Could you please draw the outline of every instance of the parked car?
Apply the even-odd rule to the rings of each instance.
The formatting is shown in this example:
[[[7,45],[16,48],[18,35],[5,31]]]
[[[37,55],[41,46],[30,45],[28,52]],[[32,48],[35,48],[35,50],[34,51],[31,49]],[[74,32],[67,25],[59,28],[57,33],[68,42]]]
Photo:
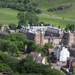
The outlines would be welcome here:
[[[49,16],[52,17],[52,15]]]
[[[66,62],[61,62],[64,63]]]
[[[60,64],[57,64],[57,66],[60,66]]]

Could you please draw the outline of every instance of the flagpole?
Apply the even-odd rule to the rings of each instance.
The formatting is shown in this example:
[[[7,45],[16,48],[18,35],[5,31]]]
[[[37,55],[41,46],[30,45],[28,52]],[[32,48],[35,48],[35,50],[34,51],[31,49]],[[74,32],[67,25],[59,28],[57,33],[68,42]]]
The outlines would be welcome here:
[[[58,20],[57,22],[57,29],[58,27]]]

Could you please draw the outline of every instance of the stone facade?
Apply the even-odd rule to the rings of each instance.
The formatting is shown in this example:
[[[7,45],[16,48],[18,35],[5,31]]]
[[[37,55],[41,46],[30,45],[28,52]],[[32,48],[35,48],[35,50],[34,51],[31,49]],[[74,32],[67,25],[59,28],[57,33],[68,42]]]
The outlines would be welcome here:
[[[30,53],[33,57],[33,59],[36,63],[40,63],[45,64],[45,57],[42,57],[40,52],[32,52]]]
[[[63,43],[66,45],[72,46],[75,42],[75,33],[71,33],[70,30],[68,33],[67,31],[64,35],[64,39]]]
[[[69,67],[69,69],[74,75],[75,73],[75,58],[71,57],[67,59],[67,67]]]
[[[64,28],[60,29],[62,28],[58,28],[50,26],[43,26],[43,24],[40,26],[31,26],[28,24],[29,25],[25,27],[23,26],[21,27],[20,32],[21,33],[25,34],[29,40],[32,40],[39,44],[42,44],[40,45],[47,43],[52,43],[54,46],[57,45],[64,43],[62,44],[67,45],[72,46],[70,45],[74,44],[75,40],[75,33],[71,33],[69,30],[68,32],[64,31]]]

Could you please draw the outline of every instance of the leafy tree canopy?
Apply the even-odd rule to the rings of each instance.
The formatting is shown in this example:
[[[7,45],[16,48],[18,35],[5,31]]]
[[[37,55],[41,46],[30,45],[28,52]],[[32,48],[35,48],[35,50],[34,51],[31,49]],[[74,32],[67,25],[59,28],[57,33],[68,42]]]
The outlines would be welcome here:
[[[47,43],[43,45],[43,49],[42,49],[45,54],[49,48],[54,48],[52,44],[49,44]]]
[[[11,30],[16,30],[16,25],[11,23],[10,22],[9,26]]]
[[[17,72],[17,65],[18,67],[17,63],[18,64],[20,60],[16,58],[12,57],[10,57],[6,59],[5,63],[10,66],[13,71],[13,72]],[[8,61],[9,61],[9,62],[8,63]]]
[[[18,33],[12,33],[8,34],[5,38],[6,40],[15,41],[21,41],[25,44],[27,42],[27,38],[24,34]]]
[[[45,75],[64,75],[62,72],[56,69],[45,69],[43,73]]]
[[[28,54],[27,57],[27,59],[32,60],[33,60],[33,56],[30,54]]]
[[[68,29],[74,31],[75,31],[75,24],[71,25],[72,24],[68,24],[65,29],[67,32]]]
[[[34,73],[38,74],[43,73],[44,69],[47,68],[51,68],[47,65],[44,65],[40,63],[36,63],[35,61],[27,59],[22,59],[18,65],[18,69],[17,67],[18,71],[18,72],[26,74],[33,73]]]
[[[0,72],[11,74],[13,74],[13,72],[9,66],[4,63],[0,63]]]
[[[30,40],[29,42],[28,40],[27,47],[27,52],[30,53],[32,51],[37,51],[38,48],[37,47],[36,43],[34,41]]]
[[[18,22],[19,26],[22,25],[26,25],[26,23],[29,23],[31,26],[32,24],[37,25],[39,20],[34,11],[30,12],[26,12],[26,14],[23,12],[19,12],[17,16],[19,20],[19,24]],[[18,26],[18,28],[19,28],[19,27]]]
[[[11,57],[9,55],[4,53],[5,52],[0,51],[0,60],[3,62],[5,62],[7,58]]]
[[[20,56],[20,52],[17,47],[17,45],[13,42],[8,40],[4,40],[0,43],[0,47],[1,51],[6,52],[10,55],[15,56]],[[0,41],[1,41],[1,40],[0,39]]]

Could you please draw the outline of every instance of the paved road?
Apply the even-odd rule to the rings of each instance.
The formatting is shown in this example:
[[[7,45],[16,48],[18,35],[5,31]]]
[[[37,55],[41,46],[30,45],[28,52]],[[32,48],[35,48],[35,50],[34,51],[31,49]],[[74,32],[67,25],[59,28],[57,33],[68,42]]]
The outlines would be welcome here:
[[[41,15],[51,17],[61,19],[69,21],[75,22],[75,20],[73,20],[65,18],[64,19],[61,17],[59,17],[51,15],[52,16],[45,14],[39,14]]]

